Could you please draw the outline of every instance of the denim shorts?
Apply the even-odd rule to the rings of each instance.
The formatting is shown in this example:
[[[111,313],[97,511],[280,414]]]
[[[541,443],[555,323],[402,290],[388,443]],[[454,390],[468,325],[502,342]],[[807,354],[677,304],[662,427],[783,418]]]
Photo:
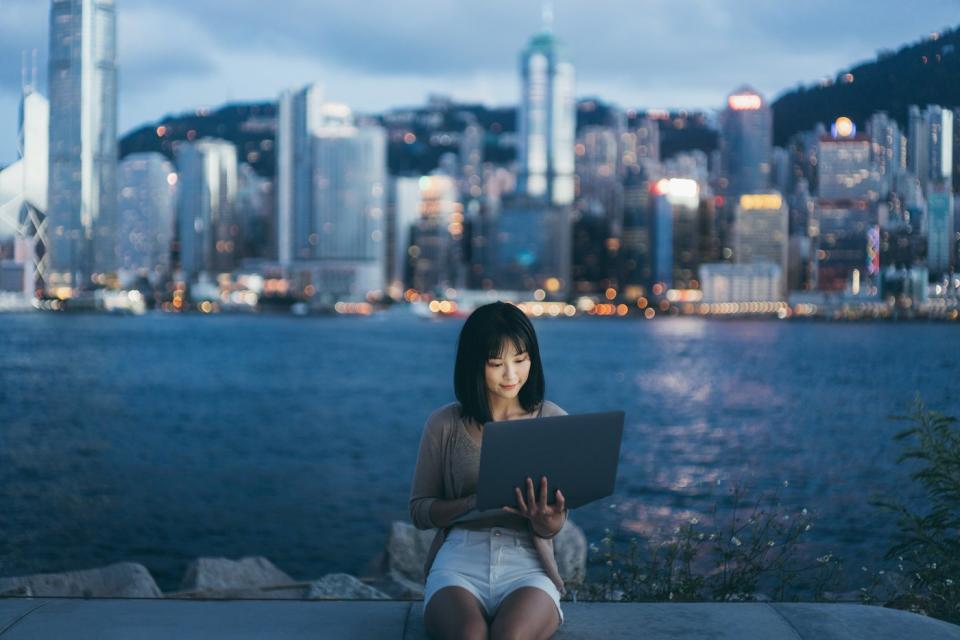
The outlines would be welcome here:
[[[485,530],[471,530],[455,528],[450,531],[436,556],[426,581],[424,597],[424,612],[431,597],[442,588],[452,586],[462,587],[471,593],[479,600],[488,618],[494,616],[501,603],[513,591],[522,587],[535,587],[547,593],[556,605],[561,625],[563,621],[563,612],[560,605],[560,594],[556,586],[543,570],[540,560],[529,534],[506,528],[495,527]]]

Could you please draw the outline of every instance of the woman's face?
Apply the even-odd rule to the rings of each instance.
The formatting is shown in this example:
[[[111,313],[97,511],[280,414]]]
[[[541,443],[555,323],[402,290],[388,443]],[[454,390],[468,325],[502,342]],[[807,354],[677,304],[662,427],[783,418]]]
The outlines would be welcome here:
[[[517,397],[528,377],[531,364],[530,358],[527,352],[518,353],[513,341],[508,339],[503,342],[501,357],[487,359],[485,367],[485,379],[488,393],[509,400]]]

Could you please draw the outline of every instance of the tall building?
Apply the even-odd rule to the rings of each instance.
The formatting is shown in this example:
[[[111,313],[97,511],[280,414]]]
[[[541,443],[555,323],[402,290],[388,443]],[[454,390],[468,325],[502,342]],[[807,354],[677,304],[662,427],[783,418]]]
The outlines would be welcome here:
[[[115,237],[117,143],[116,14],[113,0],[52,0],[50,15],[49,87],[50,95],[48,220],[50,241],[47,288],[74,290],[88,288],[101,276],[116,270]]]
[[[619,282],[627,299],[637,298],[651,286],[653,279],[652,246],[653,232],[651,216],[653,198],[647,173],[641,166],[627,168],[623,189],[624,193],[623,226],[619,251]]]
[[[742,86],[728,96],[726,106],[720,116],[721,150],[721,164],[726,183],[724,194],[733,199],[744,193],[753,193],[763,191],[769,187],[772,146],[772,110],[760,94],[748,86]]]
[[[574,92],[574,67],[552,32],[552,18],[547,12],[542,30],[531,39],[520,60],[521,102],[518,112],[518,194],[549,205],[566,206],[574,201],[574,152],[576,121],[576,106]]]
[[[875,203],[879,196],[879,185],[871,158],[872,143],[868,136],[857,134],[854,124],[848,118],[840,117],[834,124],[830,135],[820,136],[818,152],[818,196],[822,199],[834,200],[843,199],[864,199]]]
[[[278,107],[276,194],[277,196],[277,258],[282,267],[288,268],[293,260],[310,258],[312,251],[311,237],[315,237],[314,219],[312,213],[312,188],[313,132],[323,125],[323,90],[315,83],[298,90],[289,90],[280,95]]]
[[[172,164],[160,152],[130,154],[118,166],[118,190],[117,251],[122,284],[130,284],[138,277],[146,277],[155,285],[170,273],[170,252],[174,233],[176,210],[176,186],[178,177]]]
[[[549,296],[561,299],[565,298],[571,286],[571,208],[547,206],[540,202],[530,202],[521,198],[506,201],[497,218],[495,247],[497,270],[496,284],[498,288],[521,291],[532,291],[539,288],[544,290]]]
[[[355,123],[350,109],[342,104],[326,103],[320,108],[321,122],[311,132],[313,140],[310,219],[305,223],[295,222],[295,228],[310,229],[306,247],[300,249],[293,263],[296,288],[321,304],[328,304],[338,300],[361,300],[384,295],[386,278],[386,138],[384,130],[378,126]]]
[[[954,197],[947,184],[942,183],[937,187],[932,186],[927,201],[927,263],[930,276],[937,278],[955,271],[956,267],[954,263],[955,236],[954,219]]]
[[[182,279],[188,283],[205,278],[213,281],[217,273],[232,269],[235,245],[233,217],[237,191],[238,167],[236,148],[231,142],[215,139],[202,139],[192,143],[181,143],[175,152],[178,172],[177,238],[179,250],[179,265]]]
[[[778,266],[781,277],[780,290],[781,297],[786,294],[787,285],[786,281],[788,252],[788,207],[781,195],[775,191],[755,194],[742,194],[735,207],[734,238],[734,261],[739,264],[769,263]]]
[[[15,248],[13,259],[19,264],[22,286],[17,288],[30,295],[43,286],[46,268],[47,224],[46,220],[48,189],[48,149],[49,105],[46,99],[34,90],[34,84],[25,84],[20,107],[18,137],[18,160],[0,170],[0,246],[11,241]]]
[[[925,192],[931,184],[937,184],[943,181],[952,182],[954,135],[953,110],[936,105],[930,105],[923,111],[913,104],[908,111],[908,150],[907,157],[908,167],[919,180]]]
[[[461,267],[460,244],[463,238],[464,226],[463,207],[459,200],[454,179],[445,175],[433,175],[416,178],[398,178],[397,218],[406,229],[398,235],[398,239],[408,239],[404,246],[398,245],[395,250],[397,256],[407,258],[404,264],[409,264],[409,286],[420,292],[444,292],[447,288],[460,286]],[[397,264],[394,269],[399,269],[402,264]]]
[[[906,148],[902,143],[903,137],[896,121],[891,118],[884,112],[878,112],[873,114],[867,124],[867,131],[871,144],[871,159],[877,171],[883,193],[889,192],[892,187],[895,174],[906,168]]]

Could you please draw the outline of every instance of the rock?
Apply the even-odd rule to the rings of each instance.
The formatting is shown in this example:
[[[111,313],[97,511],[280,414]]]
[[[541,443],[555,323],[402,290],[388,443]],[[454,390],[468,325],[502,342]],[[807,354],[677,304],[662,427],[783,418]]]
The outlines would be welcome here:
[[[851,591],[839,592],[834,592],[824,591],[822,595],[824,601],[827,602],[841,603],[845,602],[850,603],[861,603],[863,599],[862,592],[859,590],[849,590]]]
[[[387,570],[391,577],[419,585],[422,593],[422,584],[425,578],[423,571],[425,560],[431,544],[436,534],[436,530],[418,530],[411,524],[395,520],[391,525],[391,529],[387,544]]]
[[[7,595],[12,591],[36,597],[109,597],[156,598],[162,595],[153,578],[143,565],[135,563],[118,563],[101,568],[63,573],[39,574],[18,577],[0,578],[0,595]]]
[[[33,593],[32,590],[28,584],[23,584],[4,590],[0,590],[0,598],[5,597],[33,597]]]
[[[198,558],[189,565],[181,585],[182,591],[195,591],[214,592],[257,589],[274,586],[291,585],[296,581],[265,558],[257,556],[233,560],[225,558]]]
[[[306,599],[361,599],[373,600],[390,599],[388,595],[362,582],[353,576],[342,573],[331,573],[310,584],[305,595]]]
[[[554,539],[554,554],[557,560],[559,572],[564,582],[570,585],[582,584],[586,576],[586,570],[588,543],[584,531],[569,518],[564,526]]]

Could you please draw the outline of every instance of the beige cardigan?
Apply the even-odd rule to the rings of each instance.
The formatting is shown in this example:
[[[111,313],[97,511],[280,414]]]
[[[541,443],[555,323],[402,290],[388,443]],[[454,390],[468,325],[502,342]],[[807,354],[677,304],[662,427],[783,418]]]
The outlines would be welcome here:
[[[451,448],[462,445],[470,436],[464,431],[457,435],[456,429],[465,430],[459,404],[454,402],[440,408],[430,415],[423,430],[411,489],[409,505],[412,522],[419,529],[436,528],[430,518],[430,507],[436,499],[450,500],[465,497],[457,494],[457,487],[463,487],[465,475],[474,471],[459,469],[452,462],[455,457]],[[565,591],[554,554],[553,539],[538,537],[527,520],[534,544],[545,572],[555,584],[561,593]],[[434,559],[452,526],[448,526],[437,531],[426,558],[424,576],[428,575]],[[544,401],[537,414],[544,417],[566,415],[565,411],[551,401]],[[504,513],[504,523],[515,526],[518,516]],[[470,484],[476,485],[475,477]]]

